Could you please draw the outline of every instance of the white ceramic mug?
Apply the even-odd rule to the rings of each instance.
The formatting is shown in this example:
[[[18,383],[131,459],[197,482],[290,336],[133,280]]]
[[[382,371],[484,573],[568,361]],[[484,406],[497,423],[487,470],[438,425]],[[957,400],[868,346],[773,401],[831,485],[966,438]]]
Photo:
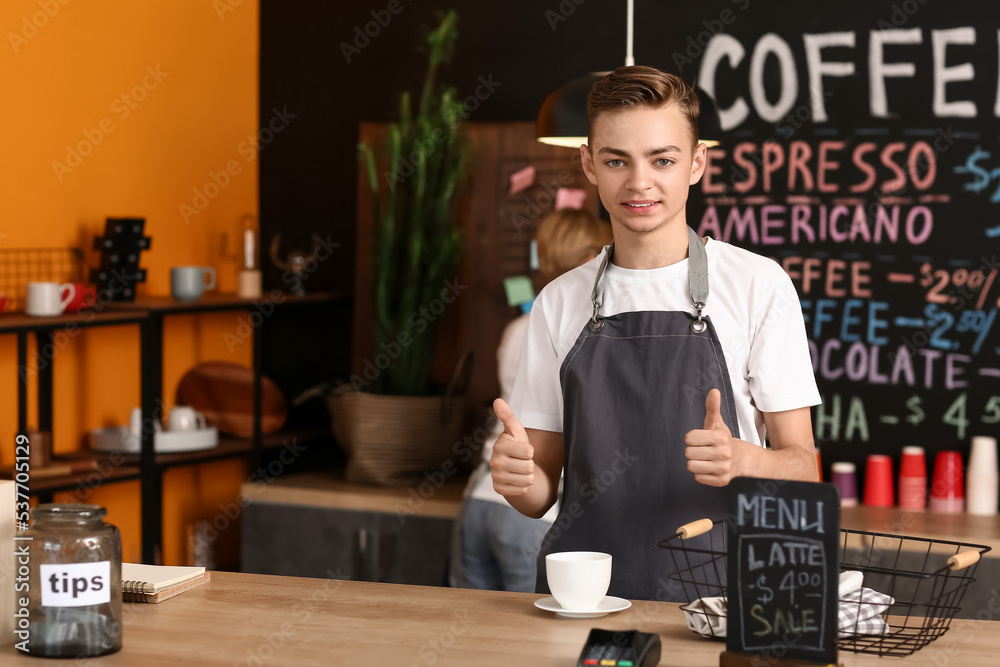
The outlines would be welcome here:
[[[574,611],[586,611],[595,609],[605,597],[610,586],[612,563],[612,556],[606,553],[578,551],[547,554],[545,559],[546,577],[549,589],[558,604],[564,609]]]
[[[76,291],[74,285],[69,283],[63,284],[52,282],[30,282],[27,286],[25,313],[32,316],[57,316],[62,314],[67,306],[74,298]],[[65,290],[66,295],[62,296]]]
[[[171,292],[174,298],[181,301],[193,301],[201,297],[203,290],[210,290],[216,287],[216,274],[214,268],[208,267],[185,266],[171,268]],[[208,282],[205,281],[207,273]]]
[[[201,430],[207,428],[207,423],[203,414],[196,411],[192,408],[188,406],[175,406],[170,413],[168,421],[168,430],[173,431],[188,431]]]

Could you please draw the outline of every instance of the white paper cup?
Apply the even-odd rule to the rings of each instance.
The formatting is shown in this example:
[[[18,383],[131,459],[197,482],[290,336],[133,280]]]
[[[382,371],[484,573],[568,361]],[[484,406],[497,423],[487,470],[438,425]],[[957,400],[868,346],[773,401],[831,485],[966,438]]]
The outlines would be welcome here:
[[[546,576],[549,589],[556,601],[563,609],[575,611],[585,611],[595,609],[606,595],[610,585],[612,561],[612,556],[608,553],[579,551],[548,554],[545,559],[546,565]]]
[[[983,472],[992,474],[996,474],[998,470],[998,462],[997,441],[995,438],[987,436],[976,436],[972,438],[968,469],[969,473],[978,472]]]
[[[966,482],[967,513],[975,515],[984,516],[992,516],[998,514],[998,501],[1000,501],[1000,474],[998,474],[997,449],[997,442],[995,438],[987,436],[977,436],[972,438],[972,443]]]

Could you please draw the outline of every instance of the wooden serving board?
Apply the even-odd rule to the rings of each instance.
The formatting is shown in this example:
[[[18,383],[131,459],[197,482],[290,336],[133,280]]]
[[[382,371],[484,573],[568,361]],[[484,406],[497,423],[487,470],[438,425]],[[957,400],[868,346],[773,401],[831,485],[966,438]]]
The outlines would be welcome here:
[[[222,433],[243,437],[251,437],[253,432],[253,372],[250,368],[229,362],[213,361],[198,364],[186,373],[181,380],[176,391],[176,405],[188,405],[204,415],[209,425],[214,426]],[[287,418],[287,403],[276,383],[262,375],[261,429],[264,434],[279,430]]]

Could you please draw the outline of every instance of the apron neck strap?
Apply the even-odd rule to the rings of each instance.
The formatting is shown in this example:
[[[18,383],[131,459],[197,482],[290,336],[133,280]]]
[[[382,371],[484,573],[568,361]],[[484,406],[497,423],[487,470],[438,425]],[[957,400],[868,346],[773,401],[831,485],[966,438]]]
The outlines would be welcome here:
[[[696,333],[702,333],[707,327],[702,314],[709,295],[709,278],[707,254],[703,241],[692,228],[688,225],[688,271],[689,293],[693,306],[697,312],[697,318],[691,325],[691,330]],[[600,313],[603,303],[606,283],[605,276],[607,268],[612,259],[614,250],[614,241],[612,241],[604,258],[601,263],[592,292],[593,315],[588,325],[591,331],[596,333],[603,328],[604,320]]]
[[[707,254],[704,242],[689,225],[688,229],[689,245],[688,272],[689,292],[693,307],[697,310],[696,319],[690,326],[691,331],[697,334],[703,333],[707,329],[707,324],[703,318],[703,311],[709,295],[709,278]]]

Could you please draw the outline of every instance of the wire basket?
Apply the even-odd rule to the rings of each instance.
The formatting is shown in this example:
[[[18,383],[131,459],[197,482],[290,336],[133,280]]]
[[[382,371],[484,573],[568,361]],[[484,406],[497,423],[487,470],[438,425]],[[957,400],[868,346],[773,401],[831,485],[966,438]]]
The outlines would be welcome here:
[[[83,249],[68,247],[66,248],[17,248],[0,250],[0,295],[6,298],[5,312],[17,312],[24,311],[27,286],[29,282],[79,283],[84,281],[84,270],[85,266]]]
[[[960,606],[967,589],[973,583],[979,559],[990,550],[989,546],[846,529],[841,529],[839,568],[841,572],[858,571],[863,575],[863,587],[888,595],[892,600],[881,607],[879,631],[873,635],[870,623],[859,613],[845,615],[856,619],[844,625],[845,611],[860,610],[863,597],[840,598],[839,649],[853,652],[900,657],[910,655],[946,633]],[[703,519],[680,527],[676,534],[660,541],[657,546],[670,552],[675,571],[667,577],[680,584],[689,602],[681,607],[689,617],[701,617],[711,636],[722,639],[726,634],[715,631],[725,613],[697,601],[707,598],[726,598],[728,521]]]

